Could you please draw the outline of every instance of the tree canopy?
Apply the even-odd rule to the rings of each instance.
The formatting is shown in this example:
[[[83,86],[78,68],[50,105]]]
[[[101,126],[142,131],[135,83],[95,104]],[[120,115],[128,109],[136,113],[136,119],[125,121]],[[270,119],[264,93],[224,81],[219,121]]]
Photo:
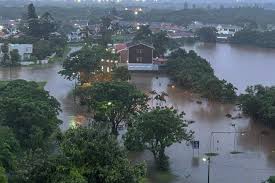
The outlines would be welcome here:
[[[116,68],[115,68],[113,72],[113,76],[112,76],[114,80],[123,81],[127,81],[131,79],[131,74],[127,67],[118,67]]]
[[[153,155],[159,169],[166,170],[168,167],[168,158],[165,154],[165,149],[173,144],[177,142],[180,143],[184,140],[189,141],[192,137],[192,132],[188,132],[186,129],[187,125],[183,118],[183,113],[179,114],[176,110],[168,108],[163,109],[158,107],[151,111],[140,114],[142,115],[137,116],[132,126],[129,130],[125,137],[125,144],[130,150],[136,146],[142,147],[151,151]]]
[[[6,127],[0,126],[0,167],[2,164],[3,168],[7,171],[10,171],[14,169],[15,164],[16,160],[16,156],[20,149],[19,144],[12,130]]]
[[[79,127],[79,128],[68,130],[65,135],[61,143],[61,148],[63,152],[65,157],[69,160],[76,169],[80,170],[82,176],[84,176],[88,183],[96,182],[99,183],[140,183],[145,174],[145,168],[141,165],[131,165],[126,156],[125,152],[119,145],[115,138],[110,134],[108,130],[100,129],[92,127],[85,128]]]
[[[163,56],[169,47],[173,45],[169,44],[171,41],[172,40],[168,37],[167,32],[163,31],[162,31],[155,33],[152,32],[149,25],[145,25],[147,26],[140,26],[140,27],[136,32],[136,34],[134,38],[133,39],[134,42],[142,42],[150,44],[152,44],[155,49],[155,55],[158,56]]]
[[[117,134],[118,127],[122,122],[127,123],[130,117],[140,112],[146,108],[147,96],[137,89],[132,85],[126,82],[112,81],[110,82],[102,82],[96,83],[86,90],[86,92],[80,95],[84,95],[86,103],[90,109],[94,111],[96,120],[106,122],[111,125],[112,133]]]
[[[216,32],[217,32],[216,28],[210,27],[206,27],[199,29],[197,32],[197,34],[200,40],[206,42],[216,42],[216,35],[217,37]]]
[[[204,59],[199,56],[193,51],[189,51],[189,53],[181,49],[179,49],[173,52],[172,52],[169,58],[168,63],[168,72],[172,79],[182,87],[186,89],[192,90],[198,93],[200,93],[205,97],[210,98],[208,99],[215,100],[225,102],[230,102],[235,101],[237,96],[235,91],[236,89],[232,84],[227,82],[224,80],[219,80],[214,74],[214,72],[210,64]]]
[[[48,142],[48,138],[52,135],[53,132],[59,129],[58,126],[61,122],[57,117],[57,116],[61,110],[59,102],[40,86],[34,82],[30,82],[22,80],[14,80],[1,87],[0,94],[0,113],[1,117],[0,121],[0,125],[9,127],[14,133],[22,148],[32,148],[43,147],[44,144]]]
[[[32,3],[28,5],[27,20],[27,26],[25,26],[21,29],[24,31],[26,30],[28,35],[35,37],[47,39],[49,38],[50,33],[55,32],[57,29],[57,25],[55,20],[48,11],[41,16],[41,18],[37,15],[36,10],[33,4]]]
[[[254,86],[250,86],[246,89],[246,93],[242,94],[239,99],[241,108],[244,113],[249,115],[255,119],[260,121],[270,126],[275,126],[275,87],[265,87],[261,85],[258,85]]]
[[[240,44],[251,45],[263,47],[270,48],[275,48],[275,31],[269,31],[261,32],[254,30],[249,30],[245,29],[236,33],[230,40],[231,43]]]
[[[101,72],[101,68],[100,68],[102,59],[103,60],[115,60],[117,56],[104,48],[105,47],[97,46],[85,46],[80,50],[74,53],[73,53],[64,61],[63,66],[63,70],[62,70],[58,73],[70,80],[77,79],[81,82],[81,84],[85,83],[89,83],[92,82],[93,78],[94,77],[96,73]]]

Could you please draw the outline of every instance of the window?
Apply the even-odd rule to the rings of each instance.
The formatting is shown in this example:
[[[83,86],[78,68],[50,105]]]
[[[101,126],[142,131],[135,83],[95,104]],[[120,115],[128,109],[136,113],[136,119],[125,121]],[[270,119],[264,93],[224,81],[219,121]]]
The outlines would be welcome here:
[[[142,63],[143,59],[142,57],[137,57],[136,60],[137,63]]]
[[[142,54],[143,53],[143,49],[136,49],[136,53],[138,54]]]

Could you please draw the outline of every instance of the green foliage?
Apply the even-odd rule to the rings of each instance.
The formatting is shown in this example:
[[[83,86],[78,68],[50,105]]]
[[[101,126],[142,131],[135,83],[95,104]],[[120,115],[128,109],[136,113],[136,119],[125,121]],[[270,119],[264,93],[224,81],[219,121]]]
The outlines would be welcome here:
[[[6,171],[10,171],[14,169],[15,162],[17,153],[19,152],[19,144],[14,135],[11,129],[8,129],[10,128],[0,126],[0,163]]]
[[[257,85],[255,86],[251,86],[246,89],[246,93],[241,95],[239,101],[240,99],[240,104],[241,108],[244,113],[249,115],[255,119],[256,119],[266,124],[271,126],[275,126],[275,87],[264,87],[261,85]]]
[[[27,26],[25,26],[21,29],[24,30],[25,30],[27,34],[34,37],[48,39],[50,34],[51,33],[56,31],[57,29],[57,25],[54,19],[49,12],[44,13],[41,17],[41,18],[38,17],[36,13],[36,10],[33,4],[32,3],[28,5],[27,20]]]
[[[108,60],[106,59],[114,60],[116,59],[116,55],[107,50],[103,47],[99,46],[84,46],[82,49],[72,54],[64,61],[63,65],[63,69],[59,73],[67,79],[71,80],[75,79],[79,79],[81,83],[82,84],[88,82],[90,82],[92,77],[96,74],[95,73],[100,71],[100,63],[102,59]]]
[[[66,157],[77,169],[81,170],[81,174],[86,178],[89,183],[95,182],[102,183],[140,183],[145,174],[144,166],[140,165],[131,165],[127,158],[124,150],[120,147],[118,143],[112,135],[108,131],[92,127],[87,128],[81,128],[71,129],[66,132],[61,144],[61,148],[64,153]]]
[[[108,82],[96,83],[88,89],[87,88],[86,93],[79,95],[84,95],[86,103],[90,109],[92,109],[95,113],[95,118],[99,121],[106,122],[111,125],[112,129],[112,133],[116,135],[118,127],[122,122],[127,123],[131,116],[136,114],[140,112],[146,108],[147,96],[141,92],[132,85],[126,82],[112,81],[114,82]]]
[[[152,38],[153,34],[149,26],[150,25],[145,25],[147,26],[140,26],[140,27],[139,31],[138,29],[135,36],[133,40],[133,41],[137,42],[138,41],[149,43],[147,42],[152,43]]]
[[[131,74],[127,67],[118,67],[114,69],[112,74],[114,75],[112,76],[114,80],[122,81],[126,81],[131,80]]]
[[[36,11],[34,6],[32,3],[28,5],[28,9],[27,16],[28,19],[34,19],[38,18],[37,13],[36,15]]]
[[[6,41],[1,47],[1,51],[4,53],[8,53],[9,49],[8,44]]]
[[[163,31],[156,33],[153,35],[153,45],[155,49],[156,54],[159,56],[163,56],[168,48],[168,44],[170,39],[168,37],[167,32]]]
[[[243,44],[252,45],[263,47],[271,48],[275,48],[275,31],[270,31],[262,32],[250,30],[245,29],[245,30],[238,32],[229,40],[233,43],[239,44]]]
[[[61,122],[57,117],[57,116],[61,110],[60,105],[57,100],[41,87],[37,83],[33,82],[29,82],[22,80],[14,80],[5,85],[1,87],[0,94],[0,113],[1,117],[0,121],[0,125],[6,126],[10,128],[14,133],[22,148],[26,149],[33,148],[42,147],[47,144],[49,139],[53,132],[57,131],[59,129],[58,126]]]
[[[263,25],[270,24],[274,24],[275,16],[275,12],[272,10],[268,10],[264,8],[254,7],[240,7],[236,8],[225,8],[201,9],[203,8],[175,10],[171,9],[153,9],[142,14],[137,18],[138,21],[157,22],[169,22],[181,25],[188,25],[194,21],[199,21],[204,23],[217,24],[245,25],[246,23],[255,22],[258,24]],[[135,16],[130,16],[127,14],[123,14],[120,16],[127,20],[135,20]]]
[[[132,129],[128,131],[128,132],[125,138],[126,140],[126,147],[129,147],[129,142],[133,141],[134,143],[140,141],[140,143],[144,145],[144,147],[152,152],[155,160],[159,169],[163,170],[167,170],[168,166],[168,158],[165,154],[165,149],[175,143],[180,143],[184,140],[189,141],[192,137],[192,132],[187,132],[186,127],[188,126],[183,119],[183,114],[178,114],[177,110],[166,108],[162,109],[160,108],[156,108],[149,112],[145,112],[138,116],[133,124]]]
[[[52,33],[56,31],[57,29],[57,23],[56,23],[54,18],[53,17],[49,12],[46,12],[41,16],[40,21],[40,31],[43,38],[48,39],[49,39],[50,33]]]
[[[33,46],[34,46],[33,53],[34,56],[41,60],[41,59],[45,59],[48,56],[52,54],[52,48],[50,44],[50,41],[46,40],[40,40],[36,42],[35,42]]]
[[[8,183],[8,181],[5,170],[4,168],[0,166],[0,182],[3,183]]]
[[[111,18],[105,16],[101,18],[101,26],[100,30],[102,37],[100,41],[100,44],[105,47],[108,46],[106,45],[112,43],[112,37],[113,31],[111,27],[112,24],[110,23],[112,22]]]
[[[10,51],[10,59],[11,63],[9,63],[13,66],[18,65],[20,61],[21,58],[20,57],[19,53],[17,49],[13,49],[15,50]]]
[[[145,25],[147,26],[141,26],[139,30],[137,30],[136,34],[133,40],[135,42],[142,42],[146,43],[151,44],[154,46],[155,50],[155,54],[158,56],[163,56],[168,48],[172,48],[175,46],[170,44],[172,43],[175,44],[175,42],[174,42],[168,37],[167,32],[163,31],[161,31],[156,33],[152,33],[151,29],[150,29],[149,25]]]
[[[44,183],[87,183],[85,177],[81,175],[80,170],[75,168],[67,158],[62,154],[49,155],[48,153],[41,150],[42,149],[36,149],[38,150],[26,152],[19,160],[17,164],[17,168],[15,174],[13,178],[14,182],[27,183],[37,183],[35,182]]]
[[[210,64],[204,59],[200,57],[193,51],[186,53],[186,50],[179,49],[171,53],[170,58],[168,62],[168,73],[176,83],[183,87],[194,91],[200,93],[205,97],[209,98],[211,100],[215,100],[225,102],[231,102],[236,100],[236,94],[235,92],[236,88],[230,83],[228,83],[224,80],[220,80],[215,76]]]
[[[206,42],[216,42],[216,34],[217,30],[215,28],[211,27],[206,27],[199,29],[197,32],[197,34],[200,40]]]
[[[1,65],[8,65],[9,60],[10,58],[8,53],[9,51],[9,47],[7,42],[6,42],[1,46],[1,50],[3,54],[3,57],[1,61]]]
[[[271,176],[268,180],[267,182],[270,183],[275,183],[275,176]]]

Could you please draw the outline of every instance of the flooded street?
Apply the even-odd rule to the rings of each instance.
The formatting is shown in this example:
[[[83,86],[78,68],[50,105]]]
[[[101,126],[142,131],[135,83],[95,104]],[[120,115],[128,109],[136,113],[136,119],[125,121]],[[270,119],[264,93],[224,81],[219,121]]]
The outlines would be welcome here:
[[[132,77],[132,82],[140,89],[146,92],[153,90],[160,92],[164,91],[168,93],[169,97],[166,105],[172,105],[186,113],[186,119],[195,121],[190,127],[195,133],[195,140],[200,140],[200,151],[194,151],[184,143],[180,144],[176,144],[167,149],[167,154],[170,158],[170,164],[171,172],[176,176],[173,182],[184,183],[203,183],[207,181],[207,164],[201,160],[205,153],[209,152],[211,132],[246,132],[236,136],[236,146],[234,149],[234,135],[225,133],[217,134],[213,135],[213,151],[219,153],[219,155],[211,159],[211,183],[260,183],[271,175],[275,175],[275,131],[267,129],[259,124],[252,121],[248,118],[237,119],[233,120],[224,116],[229,113],[234,116],[238,114],[235,106],[212,103],[203,100],[202,104],[198,104],[196,97],[177,88],[168,87],[169,81],[168,76],[162,75],[157,78],[154,74],[135,73]],[[243,92],[248,85],[261,84],[270,86],[275,84],[275,50],[257,48],[234,46],[226,44],[218,44],[214,45],[197,43],[192,45],[185,45],[186,50],[194,49],[201,56],[207,59],[211,64],[219,78],[233,83],[239,89],[238,93]],[[0,68],[0,79],[5,80],[21,78],[22,79],[47,82],[45,89],[60,101],[63,111],[60,116],[64,123],[61,127],[64,130],[68,129],[71,120],[73,116],[81,114],[80,110],[74,105],[74,101],[72,95],[72,91],[75,82],[66,80],[56,73],[62,68],[60,62],[55,64],[27,67],[21,67],[13,68],[11,74],[9,68]],[[152,160],[151,154],[146,153],[142,155],[141,159]],[[266,130],[270,132],[268,136],[260,136],[261,131]],[[235,155],[229,153],[235,149],[244,153]],[[235,124],[236,129],[231,126]]]

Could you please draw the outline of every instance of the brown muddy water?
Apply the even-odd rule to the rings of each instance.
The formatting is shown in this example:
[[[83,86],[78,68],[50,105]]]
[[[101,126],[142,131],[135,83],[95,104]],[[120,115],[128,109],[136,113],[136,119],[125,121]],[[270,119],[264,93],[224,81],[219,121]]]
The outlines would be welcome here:
[[[173,88],[169,87],[169,78],[163,74],[156,79],[156,75],[148,73],[135,73],[132,77],[132,83],[142,90],[146,92],[153,90],[160,92],[167,92],[169,96],[166,105],[174,105],[178,110],[186,112],[186,119],[196,121],[188,127],[195,131],[195,139],[200,141],[200,150],[193,153],[192,148],[184,143],[179,144],[175,144],[168,148],[166,152],[170,159],[170,169],[175,178],[170,182],[187,183],[202,183],[207,182],[207,164],[202,161],[204,154],[210,151],[210,138],[212,141],[212,150],[218,153],[219,155],[211,159],[210,183],[260,183],[271,175],[275,175],[275,131],[268,129],[246,117],[233,120],[224,116],[229,113],[236,117],[239,112],[235,106],[213,103],[202,99],[202,104],[197,104],[197,98],[191,94],[183,91],[177,87]],[[211,64],[219,78],[231,82],[239,89],[238,93],[243,92],[248,85],[261,84],[270,86],[275,84],[275,50],[240,46],[225,44],[209,44],[198,43],[184,46],[188,50],[193,49],[201,56],[207,59]],[[60,115],[60,119],[64,122],[61,127],[62,131],[68,129],[75,116],[80,122],[86,113],[74,104],[72,92],[74,85],[74,81],[67,81],[56,73],[62,68],[60,62],[55,64],[27,67],[22,67],[12,68],[12,72],[7,68],[0,68],[0,80],[16,79],[20,78],[22,79],[38,81],[47,81],[45,88],[52,95],[58,99],[62,106],[63,111]],[[148,160],[149,165],[152,164],[152,157],[150,153],[146,152],[135,158],[140,159]],[[211,132],[246,132],[238,135],[226,133],[215,134],[211,137]],[[270,132],[268,136],[259,136],[264,129]],[[244,153],[234,155],[229,152],[236,150]],[[235,129],[231,126],[235,123]]]

